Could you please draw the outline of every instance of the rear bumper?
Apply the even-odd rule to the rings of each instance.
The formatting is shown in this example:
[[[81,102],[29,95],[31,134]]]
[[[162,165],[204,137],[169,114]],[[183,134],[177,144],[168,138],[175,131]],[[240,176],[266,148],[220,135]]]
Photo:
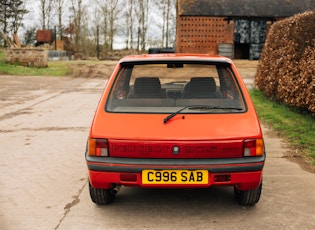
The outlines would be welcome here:
[[[246,190],[258,187],[262,179],[262,172],[265,160],[265,155],[260,157],[237,158],[221,159],[133,159],[129,158],[91,157],[86,155],[86,160],[88,168],[90,182],[93,187],[98,188],[109,188],[116,184],[146,187],[175,187],[192,188],[209,187],[215,185],[236,185],[241,190]],[[142,170],[146,169],[167,170],[178,170],[182,169],[189,170],[208,170],[208,184],[198,185],[180,185],[176,184],[154,185],[148,185],[142,184]],[[220,175],[226,175],[230,179],[225,181],[218,181],[217,178]]]

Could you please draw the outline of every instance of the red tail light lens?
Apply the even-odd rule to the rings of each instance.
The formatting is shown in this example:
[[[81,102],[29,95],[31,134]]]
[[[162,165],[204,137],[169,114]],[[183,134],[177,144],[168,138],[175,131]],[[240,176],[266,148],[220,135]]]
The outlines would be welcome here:
[[[245,140],[244,143],[244,156],[262,156],[264,153],[264,144],[263,139],[253,139],[249,140]]]
[[[108,156],[108,141],[105,139],[89,139],[88,142],[88,155],[91,156]]]

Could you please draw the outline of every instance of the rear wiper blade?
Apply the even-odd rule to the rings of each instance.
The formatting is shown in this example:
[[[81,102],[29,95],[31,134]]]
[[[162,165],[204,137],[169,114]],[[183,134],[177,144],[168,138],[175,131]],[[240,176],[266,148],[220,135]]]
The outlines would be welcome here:
[[[169,115],[163,120],[165,125],[171,118],[172,118],[181,113],[183,110],[188,109],[193,110],[197,109],[201,110],[218,109],[230,109],[239,110],[243,110],[242,108],[236,107],[223,107],[219,106],[205,105],[188,105],[190,106],[186,106],[175,112]]]
[[[165,125],[167,122],[168,121],[172,118],[180,113],[184,110],[192,106],[186,106],[182,108],[181,109],[169,115],[165,118],[163,118],[165,119],[163,120]]]

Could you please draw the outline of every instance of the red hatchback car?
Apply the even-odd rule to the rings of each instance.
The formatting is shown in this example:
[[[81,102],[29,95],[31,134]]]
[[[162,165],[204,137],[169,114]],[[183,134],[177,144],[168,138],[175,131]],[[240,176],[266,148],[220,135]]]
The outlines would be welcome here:
[[[128,186],[140,186],[144,188],[206,188],[212,186],[233,186],[236,200],[242,205],[254,205],[259,201],[262,188],[262,172],[266,156],[261,128],[252,102],[239,73],[231,60],[224,57],[204,55],[176,54],[155,54],[151,55],[128,56],[120,60],[113,72],[106,86],[97,108],[91,127],[85,156],[89,174],[89,188],[92,201],[98,204],[107,204],[113,201],[121,185]]]

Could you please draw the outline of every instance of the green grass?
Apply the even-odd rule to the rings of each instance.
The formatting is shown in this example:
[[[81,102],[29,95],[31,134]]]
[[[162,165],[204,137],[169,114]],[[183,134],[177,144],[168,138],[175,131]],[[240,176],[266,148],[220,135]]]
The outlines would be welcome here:
[[[16,64],[7,64],[5,61],[5,52],[1,51],[0,52],[0,74],[16,75],[31,76],[65,76],[67,75],[69,71],[68,64],[66,61],[60,61],[48,62],[48,66],[47,68],[27,67]]]
[[[71,75],[73,69],[77,67],[77,65],[83,66],[86,65],[91,65],[98,64],[102,63],[102,61],[94,60],[89,60],[55,61],[48,61],[48,68],[27,67],[17,64],[10,64],[6,63],[5,58],[5,52],[1,50],[0,51],[0,76],[1,74],[24,76],[57,76],[55,77]]]
[[[315,165],[315,119],[309,114],[303,114],[299,113],[296,109],[292,109],[287,106],[283,105],[273,102],[266,98],[262,92],[256,89],[250,90],[250,94],[258,114],[259,118],[268,125],[280,135],[285,138],[292,147],[300,150],[304,153],[309,157],[314,165]]]

